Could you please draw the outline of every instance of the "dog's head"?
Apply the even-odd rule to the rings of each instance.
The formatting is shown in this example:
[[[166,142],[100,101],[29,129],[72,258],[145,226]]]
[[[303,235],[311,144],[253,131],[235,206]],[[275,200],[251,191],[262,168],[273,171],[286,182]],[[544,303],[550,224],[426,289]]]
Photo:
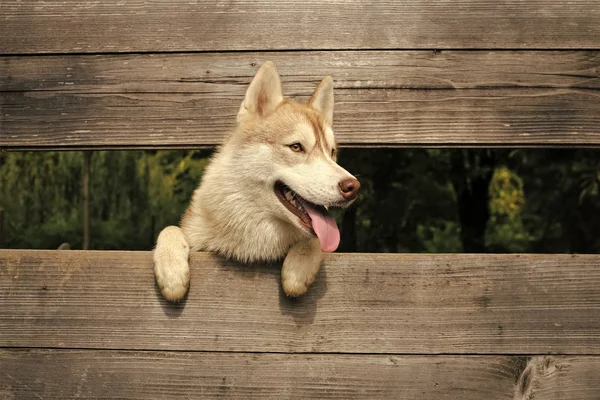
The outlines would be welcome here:
[[[230,142],[236,143],[235,158],[246,166],[248,173],[244,173],[244,178],[266,185],[268,195],[260,196],[265,208],[309,235],[317,234],[323,251],[334,251],[339,243],[339,231],[332,216],[326,211],[330,207],[346,207],[356,199],[360,184],[356,178],[336,163],[337,149],[332,127],[334,101],[332,78],[328,76],[323,79],[314,92],[308,104],[299,104],[283,98],[280,79],[275,64],[267,61],[258,71],[247,91],[237,117],[238,127]]]

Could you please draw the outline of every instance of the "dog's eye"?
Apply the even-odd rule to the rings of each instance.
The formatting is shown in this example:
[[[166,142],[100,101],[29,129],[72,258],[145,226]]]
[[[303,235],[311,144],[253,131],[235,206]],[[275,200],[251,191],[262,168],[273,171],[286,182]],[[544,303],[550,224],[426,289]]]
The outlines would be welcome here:
[[[299,143],[293,143],[289,145],[289,147],[292,151],[297,152],[303,152],[304,150],[301,144]]]

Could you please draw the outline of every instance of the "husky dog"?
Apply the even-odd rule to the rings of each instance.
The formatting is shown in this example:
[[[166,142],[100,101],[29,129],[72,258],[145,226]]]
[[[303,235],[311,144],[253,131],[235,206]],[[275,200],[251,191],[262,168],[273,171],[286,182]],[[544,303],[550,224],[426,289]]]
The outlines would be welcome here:
[[[244,263],[260,261],[273,261],[284,258],[282,270],[282,286],[286,295],[294,297],[304,294],[315,278],[322,260],[321,252],[332,252],[338,247],[340,236],[335,220],[326,210],[330,207],[346,207],[356,199],[360,184],[356,178],[336,163],[336,145],[332,128],[334,98],[332,78],[328,76],[323,79],[314,92],[308,104],[299,104],[283,98],[280,79],[275,64],[267,61],[258,71],[250,85],[237,115],[237,126],[216,153],[204,173],[201,184],[195,191],[179,227],[167,226],[159,235],[154,253],[155,276],[163,296],[170,301],[180,301],[188,290],[190,278],[188,259],[190,251],[209,251]]]

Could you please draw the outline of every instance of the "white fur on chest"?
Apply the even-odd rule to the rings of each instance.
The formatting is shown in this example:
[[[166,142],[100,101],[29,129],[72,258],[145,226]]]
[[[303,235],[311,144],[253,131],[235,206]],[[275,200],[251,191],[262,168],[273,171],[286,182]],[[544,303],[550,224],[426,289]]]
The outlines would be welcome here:
[[[289,248],[307,235],[287,221],[273,215],[265,205],[273,200],[273,185],[267,170],[261,171],[261,165],[248,165],[249,160],[244,156],[244,152],[232,152],[225,146],[214,158],[205,172],[201,185],[196,189],[189,207],[182,220],[181,226],[192,251],[211,251],[242,262],[271,261],[283,258],[287,253]],[[256,148],[247,150],[255,152],[261,150]],[[253,160],[260,160],[254,152]]]

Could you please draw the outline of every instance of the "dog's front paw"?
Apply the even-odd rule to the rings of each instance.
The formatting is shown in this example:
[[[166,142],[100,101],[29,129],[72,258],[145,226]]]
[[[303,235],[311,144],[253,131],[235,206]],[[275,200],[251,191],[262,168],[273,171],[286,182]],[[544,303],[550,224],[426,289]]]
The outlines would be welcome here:
[[[317,273],[318,273],[321,261],[321,252],[319,242],[315,239],[311,239],[297,244],[292,247],[284,261],[281,274],[282,278],[282,286],[286,295],[290,297],[297,297],[305,294],[308,288],[313,282]]]
[[[158,243],[153,255],[154,259],[154,268],[156,280],[162,294],[166,300],[173,302],[177,302],[183,299],[188,291],[190,280],[190,275],[188,259],[189,255],[189,247],[184,238],[179,228],[173,227],[167,227],[159,236]]]
[[[172,269],[176,268],[182,271],[176,274],[172,273],[167,274],[163,274],[159,277],[158,272],[156,279],[161,292],[166,300],[172,302],[179,302],[184,298],[189,288],[190,277],[189,270],[185,271],[182,265],[178,266],[172,265]]]
[[[311,282],[307,282],[306,279],[302,280],[300,279],[292,273],[287,276],[282,276],[282,286],[285,293],[288,297],[297,297],[302,295],[306,293],[308,288],[314,279],[314,275],[310,281]]]
[[[189,288],[190,276],[189,267],[187,258],[175,257],[161,257],[158,251],[155,251],[155,272],[156,280],[162,294],[166,300],[173,302],[177,302],[183,299]]]

